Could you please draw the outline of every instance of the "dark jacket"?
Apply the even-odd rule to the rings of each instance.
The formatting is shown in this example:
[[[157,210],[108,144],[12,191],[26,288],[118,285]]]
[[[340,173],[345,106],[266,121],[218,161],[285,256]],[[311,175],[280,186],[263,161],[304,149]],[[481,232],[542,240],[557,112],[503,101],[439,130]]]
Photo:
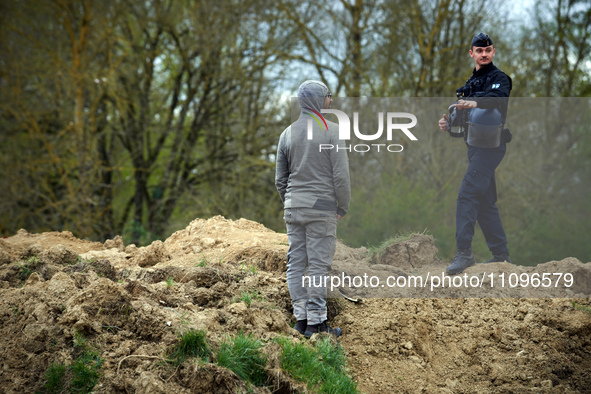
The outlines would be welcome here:
[[[476,71],[474,68],[472,76],[467,81],[465,85],[457,90],[457,94],[461,97],[477,101],[479,108],[489,109],[498,108],[501,113],[503,125],[506,120],[509,96],[512,86],[512,82],[511,78],[498,68],[492,62]],[[470,168],[492,175],[504,156],[506,151],[506,144],[502,137],[500,147],[494,148],[479,148],[468,145],[468,156],[470,163]]]
[[[490,109],[493,108],[498,108],[502,114],[503,124],[506,119],[509,95],[512,88],[512,82],[511,78],[498,68],[492,62],[478,70],[473,70],[472,76],[468,79],[463,87],[456,89],[459,97],[471,98],[478,102],[478,108]]]

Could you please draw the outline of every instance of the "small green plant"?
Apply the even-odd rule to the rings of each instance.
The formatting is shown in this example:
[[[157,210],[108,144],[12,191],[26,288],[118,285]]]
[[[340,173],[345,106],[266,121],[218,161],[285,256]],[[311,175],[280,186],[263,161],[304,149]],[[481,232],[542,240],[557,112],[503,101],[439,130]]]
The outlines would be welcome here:
[[[251,273],[249,274],[256,275],[258,272],[258,268],[256,263],[247,264],[246,261],[247,260],[241,260],[240,263],[240,270],[244,272]]]
[[[320,393],[357,393],[357,385],[347,374],[347,364],[343,349],[338,343],[333,343],[329,337],[322,338],[317,342],[315,347],[305,342],[293,342],[287,338],[279,336],[276,340],[282,348],[281,363],[282,369],[297,380],[308,382],[309,388]]]
[[[182,364],[187,358],[194,357],[204,360],[208,360],[211,355],[211,351],[209,349],[206,338],[206,332],[202,330],[197,330],[192,328],[187,330],[183,333],[178,335],[178,342],[170,348],[167,355],[171,362],[178,364]]]
[[[64,392],[79,393],[90,393],[100,378],[100,369],[104,360],[100,358],[98,350],[87,341],[80,332],[75,334],[74,343],[74,353],[77,355],[71,365],[67,366],[60,364],[52,364],[45,373],[45,377],[46,381],[44,387],[48,393],[60,393]]]
[[[132,311],[132,309],[131,305],[124,303],[126,304],[122,304],[119,308],[119,311],[123,314],[129,317]]]
[[[76,332],[74,338],[74,348],[79,352],[77,353],[82,354],[92,350],[92,347],[84,336],[81,332]]]
[[[189,314],[185,311],[180,314],[180,324],[184,326],[185,326],[189,325],[191,321],[190,322]]]
[[[53,363],[46,371],[44,375],[46,380],[46,382],[43,387],[44,387],[48,394],[59,393],[64,390],[63,389],[64,384],[63,380],[67,367],[63,364],[57,364]]]
[[[258,268],[256,264],[253,264],[248,267],[248,271],[254,275],[256,275],[258,272]]]
[[[70,367],[73,376],[70,384],[71,392],[90,393],[100,378],[100,368],[102,365],[103,360],[101,359],[96,351],[90,351],[82,354],[79,358],[74,361]]]
[[[169,288],[173,287],[175,282],[174,283],[174,278],[172,277],[168,277],[170,278],[166,279],[166,284],[167,288]]]
[[[265,297],[257,290],[253,290],[249,291],[241,291],[238,297],[238,300],[241,301],[245,302],[247,305],[251,305],[252,301],[264,301]]]
[[[37,255],[30,256],[26,261],[22,261],[18,266],[19,270],[19,277],[22,281],[26,281],[32,273],[36,271],[42,263],[38,259]]]
[[[77,357],[70,367],[72,375],[72,379],[70,383],[70,391],[75,392],[90,393],[100,378],[100,369],[104,360],[101,359],[99,355],[98,350],[91,346],[81,333],[78,332],[75,336],[74,345],[75,349],[78,354]]]
[[[316,351],[323,363],[335,369],[341,369],[345,367],[347,363],[345,354],[343,348],[338,343],[336,344],[330,341],[330,338],[326,337],[317,342],[316,346]]]
[[[73,265],[80,263],[83,263],[91,265],[96,262],[96,260],[91,258],[82,258],[81,256],[77,256],[77,260],[75,261],[76,262],[72,261],[68,264]]]
[[[90,345],[84,336],[80,331],[79,331],[74,334],[74,348],[79,350],[82,353],[86,351],[92,347]]]
[[[33,271],[27,266],[23,264],[20,264],[18,265],[19,269],[19,278],[24,281],[26,281],[29,277]]]
[[[197,264],[196,262],[196,266],[201,267],[206,267],[208,262],[208,260],[204,257],[203,256]]]
[[[573,308],[576,310],[580,310],[586,312],[586,313],[591,314],[591,308],[587,307],[588,306],[581,305],[573,301],[572,304]]]
[[[10,308],[12,312],[14,318],[18,317],[20,315],[24,315],[24,311],[20,309],[20,307],[19,306],[11,305]]]
[[[267,360],[261,351],[263,344],[260,340],[256,339],[252,334],[248,335],[241,333],[234,337],[221,342],[216,364],[229,369],[242,379],[256,386],[261,386],[265,384],[266,380],[265,370],[264,370]]]
[[[14,322],[17,322],[20,316],[21,316],[25,314],[24,310],[19,306],[10,305],[10,308],[12,312]]]
[[[35,266],[41,264],[41,263],[39,260],[37,255],[33,255],[27,259],[27,264]]]

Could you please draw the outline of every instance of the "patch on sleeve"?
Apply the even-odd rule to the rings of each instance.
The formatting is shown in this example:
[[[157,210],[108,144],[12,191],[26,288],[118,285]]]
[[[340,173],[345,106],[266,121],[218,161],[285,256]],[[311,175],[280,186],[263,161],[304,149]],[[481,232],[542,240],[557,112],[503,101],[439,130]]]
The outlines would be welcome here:
[[[492,89],[496,89],[500,87],[500,84],[492,84]]]

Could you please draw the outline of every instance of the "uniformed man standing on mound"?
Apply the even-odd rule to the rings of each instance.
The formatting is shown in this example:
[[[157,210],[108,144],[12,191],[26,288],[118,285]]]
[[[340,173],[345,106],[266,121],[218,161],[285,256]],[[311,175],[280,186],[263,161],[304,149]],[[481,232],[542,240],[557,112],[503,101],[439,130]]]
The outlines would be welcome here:
[[[442,131],[447,131],[456,137],[459,133],[452,133],[453,127],[458,126],[465,130],[458,136],[463,136],[468,147],[469,166],[461,185],[457,199],[456,220],[456,236],[457,254],[445,271],[450,275],[458,274],[475,264],[471,246],[476,221],[478,221],[493,257],[489,262],[510,261],[506,237],[496,204],[497,196],[495,177],[495,170],[505,155],[506,144],[512,138],[509,130],[504,128],[507,113],[508,99],[512,86],[511,78],[495,66],[492,61],[495,54],[492,38],[480,32],[471,42],[470,56],[475,60],[473,73],[464,86],[456,90],[458,101],[449,107],[450,116],[444,115],[439,121],[439,126]]]

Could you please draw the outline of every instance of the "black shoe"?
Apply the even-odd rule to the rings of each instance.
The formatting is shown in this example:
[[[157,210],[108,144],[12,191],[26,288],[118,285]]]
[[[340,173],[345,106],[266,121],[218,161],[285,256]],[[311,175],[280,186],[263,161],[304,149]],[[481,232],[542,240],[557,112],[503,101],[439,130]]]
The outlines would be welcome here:
[[[327,321],[321,323],[316,325],[308,325],[305,330],[304,335],[306,338],[310,338],[313,334],[317,333],[324,332],[331,334],[338,338],[342,334],[342,330],[338,327],[332,328],[328,326]]]
[[[506,261],[507,262],[511,263],[511,261],[508,253],[506,254],[493,255],[493,258],[485,262],[485,263],[504,262]]]
[[[446,269],[446,273],[449,275],[454,275],[458,274],[462,272],[467,268],[471,266],[475,265],[475,260],[473,255],[471,249],[458,249],[457,253],[451,263]]]
[[[304,320],[300,320],[296,322],[295,326],[293,328],[301,334],[303,335],[304,334],[307,327],[307,321],[305,318]]]

